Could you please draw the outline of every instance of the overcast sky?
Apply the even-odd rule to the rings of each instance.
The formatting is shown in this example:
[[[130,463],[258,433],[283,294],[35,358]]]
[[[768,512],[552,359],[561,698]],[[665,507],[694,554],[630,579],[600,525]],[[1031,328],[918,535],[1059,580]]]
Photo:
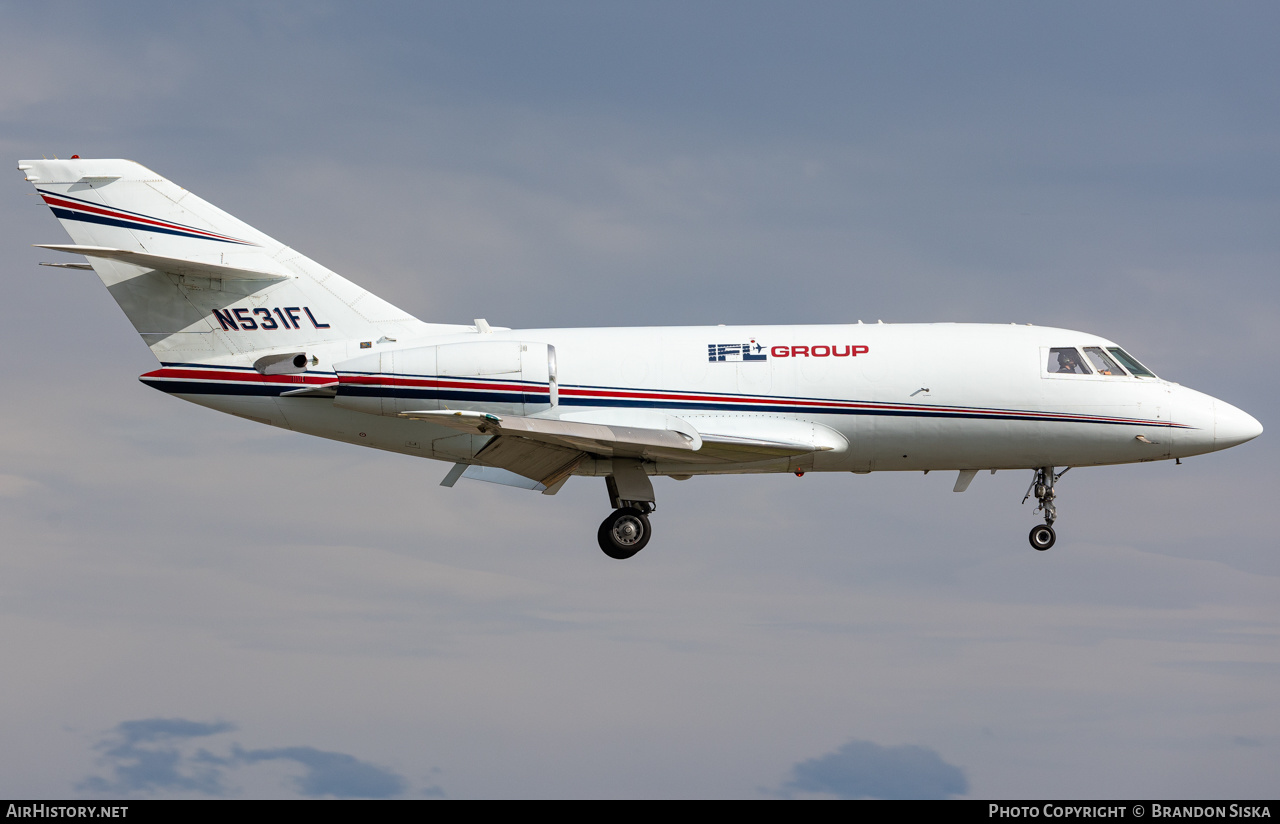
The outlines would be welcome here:
[[[36,267],[66,235],[16,170],[0,192],[5,283],[0,451],[0,794],[12,797],[1273,797],[1280,782],[1280,556],[1275,536],[1277,359],[1280,354],[1280,7],[1272,3],[717,3],[663,3],[0,3],[0,143],[9,159],[78,155],[133,158],[425,320],[519,326],[896,321],[1028,322],[1090,331],[1118,341],[1161,375],[1241,406],[1271,430],[1247,446],[1182,462],[1074,470],[1059,487],[1058,545],[1045,554],[1030,550],[1031,505],[1019,506],[1031,472],[983,474],[960,496],[949,473],[658,479],[654,542],[625,564],[604,558],[593,537],[608,504],[599,479],[573,479],[555,498],[475,482],[439,488],[447,466],[266,428],[175,400],[135,380],[156,363],[92,273]]]

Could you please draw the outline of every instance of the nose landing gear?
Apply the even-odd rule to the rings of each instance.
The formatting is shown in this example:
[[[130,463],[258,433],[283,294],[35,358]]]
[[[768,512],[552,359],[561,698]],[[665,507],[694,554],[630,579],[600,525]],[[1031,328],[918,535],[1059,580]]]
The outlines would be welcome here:
[[[1056,518],[1056,508],[1054,503],[1056,496],[1054,485],[1071,467],[1066,468],[1060,473],[1055,474],[1053,466],[1035,469],[1035,475],[1023,500],[1023,504],[1034,494],[1038,502],[1036,512],[1044,512],[1045,524],[1034,527],[1029,534],[1029,541],[1034,550],[1045,551],[1052,547],[1056,540],[1056,534],[1052,526]]]
[[[1029,540],[1032,547],[1037,550],[1042,551],[1046,550],[1052,547],[1056,540],[1056,535],[1053,529],[1049,524],[1034,526],[1029,535]]]

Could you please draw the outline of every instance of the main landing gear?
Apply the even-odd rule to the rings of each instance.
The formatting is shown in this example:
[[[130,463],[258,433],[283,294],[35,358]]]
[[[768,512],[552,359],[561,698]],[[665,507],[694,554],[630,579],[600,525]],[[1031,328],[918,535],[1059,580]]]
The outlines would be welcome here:
[[[1056,534],[1052,526],[1056,518],[1056,508],[1054,502],[1056,496],[1054,485],[1071,467],[1066,468],[1060,473],[1055,474],[1053,466],[1038,468],[1023,500],[1023,504],[1034,494],[1038,502],[1037,512],[1044,512],[1045,524],[1034,527],[1029,534],[1029,541],[1034,550],[1045,551],[1052,547],[1056,540]]]
[[[600,547],[606,555],[613,559],[624,560],[632,557],[646,546],[652,534],[648,514],[652,510],[649,504],[642,503],[643,508],[635,506],[628,506],[617,509],[604,519],[598,530],[598,540]]]
[[[614,511],[601,523],[597,534],[599,546],[608,557],[618,560],[624,560],[632,557],[647,545],[652,533],[648,516],[655,510],[655,498],[651,482],[640,460],[614,458],[613,463],[613,473],[606,477],[607,488]]]

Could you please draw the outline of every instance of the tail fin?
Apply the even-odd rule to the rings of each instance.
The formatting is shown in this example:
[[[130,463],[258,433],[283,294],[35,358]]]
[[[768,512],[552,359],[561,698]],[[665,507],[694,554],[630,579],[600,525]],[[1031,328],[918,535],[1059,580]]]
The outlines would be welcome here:
[[[325,343],[357,339],[410,338],[449,328],[427,325],[133,161],[77,159],[20,161],[20,166],[72,239],[73,245],[49,245],[44,248],[84,255],[160,362],[239,362],[270,351],[299,350]]]

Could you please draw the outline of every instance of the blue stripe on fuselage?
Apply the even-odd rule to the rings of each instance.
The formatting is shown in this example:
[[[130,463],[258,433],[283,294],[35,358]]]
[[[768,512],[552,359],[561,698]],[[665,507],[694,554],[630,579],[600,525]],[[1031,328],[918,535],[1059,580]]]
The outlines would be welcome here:
[[[909,409],[865,409],[808,405],[797,407],[780,398],[778,403],[747,403],[642,399],[590,398],[562,395],[558,404],[563,406],[590,407],[665,409],[707,412],[733,411],[740,412],[891,417],[1070,423],[1171,428],[1192,428],[1171,422],[1132,420],[1106,420],[1023,412],[1012,410],[984,411]],[[492,391],[449,389],[413,389],[349,386],[340,387],[339,395],[373,398],[381,397],[502,403],[549,403],[549,392],[529,391]],[[162,379],[142,381],[147,385],[168,393],[261,396],[279,396],[284,392],[300,388],[296,385],[259,385],[239,383],[220,383]]]

